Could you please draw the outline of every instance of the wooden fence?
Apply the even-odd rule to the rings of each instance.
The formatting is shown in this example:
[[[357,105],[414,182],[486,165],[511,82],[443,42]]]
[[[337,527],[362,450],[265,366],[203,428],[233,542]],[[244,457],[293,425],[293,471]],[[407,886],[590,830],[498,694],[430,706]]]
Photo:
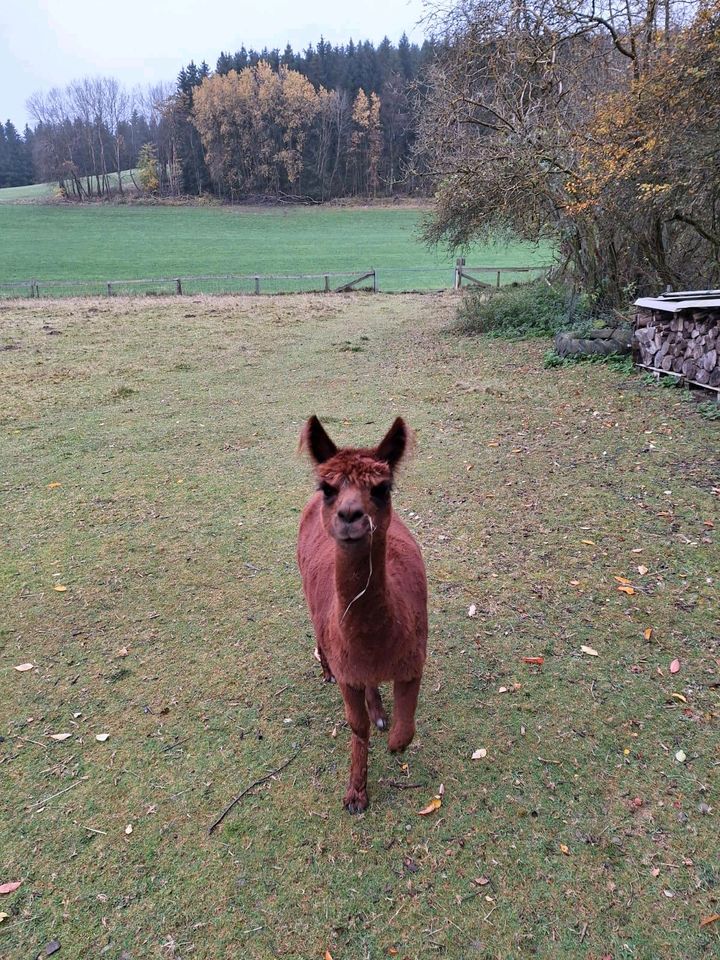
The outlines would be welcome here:
[[[353,270],[306,274],[200,275],[142,279],[112,280],[30,280],[0,282],[0,299],[99,296],[228,294],[271,294],[301,292],[339,293],[359,289],[379,293],[381,275],[383,289],[394,292],[454,289],[460,289],[464,283],[484,287],[499,287],[503,279],[507,282],[528,279],[546,272],[549,268],[545,265],[510,267],[481,266],[469,268],[461,258],[453,268],[448,266],[373,268],[362,271]],[[480,279],[476,274],[493,275],[494,282],[490,283]]]
[[[501,287],[501,278],[503,274],[526,274],[530,273],[541,274],[551,270],[553,265],[549,264],[533,266],[509,266],[505,267],[489,266],[480,266],[474,267],[466,266],[464,258],[458,258],[456,262],[454,280],[454,289],[460,289],[464,281],[477,287],[496,288]],[[494,283],[482,280],[476,276],[477,273],[490,274],[494,277]]]

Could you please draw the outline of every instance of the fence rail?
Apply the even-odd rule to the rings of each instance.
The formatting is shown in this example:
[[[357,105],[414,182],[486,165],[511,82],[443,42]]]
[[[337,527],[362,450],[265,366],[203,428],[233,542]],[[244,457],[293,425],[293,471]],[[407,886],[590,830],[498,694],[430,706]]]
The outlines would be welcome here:
[[[461,289],[464,280],[475,286],[492,288],[493,286],[497,288],[501,287],[501,279],[503,274],[520,274],[535,273],[540,274],[553,269],[553,264],[548,264],[533,266],[509,266],[505,267],[489,266],[466,266],[464,258],[457,258],[454,277],[454,289]],[[478,273],[490,274],[494,276],[495,282],[491,283],[474,276]]]
[[[303,274],[209,274],[155,278],[112,280],[99,279],[79,280],[48,280],[32,279],[0,282],[0,299],[81,297],[86,296],[121,296],[144,295],[151,296],[213,294],[268,294],[310,292],[339,293],[354,290],[396,292],[459,289],[464,282],[484,286],[500,286],[502,282],[524,282],[532,275],[539,276],[549,269],[548,265],[509,267],[484,266],[468,267],[463,263],[450,267],[390,267]],[[495,275],[495,284],[484,283],[473,274],[488,273]]]

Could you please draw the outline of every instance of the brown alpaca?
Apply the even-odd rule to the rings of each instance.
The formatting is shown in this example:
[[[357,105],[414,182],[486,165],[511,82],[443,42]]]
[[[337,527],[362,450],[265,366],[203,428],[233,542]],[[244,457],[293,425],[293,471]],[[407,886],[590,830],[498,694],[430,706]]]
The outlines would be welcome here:
[[[390,751],[402,751],[411,743],[415,732],[415,713],[426,652],[427,632],[427,591],[425,571],[419,547],[404,524],[391,510],[391,491],[394,472],[408,445],[408,431],[403,420],[398,417],[378,447],[369,449],[337,448],[314,415],[307,421],[300,440],[314,461],[319,488],[304,508],[299,529],[298,562],[317,641],[317,648],[326,681],[336,680],[343,695],[346,717],[352,731],[350,780],[343,802],[351,813],[367,808],[367,771],[370,719],[381,731],[388,725],[378,686],[383,681],[394,682],[394,711],[388,741]]]

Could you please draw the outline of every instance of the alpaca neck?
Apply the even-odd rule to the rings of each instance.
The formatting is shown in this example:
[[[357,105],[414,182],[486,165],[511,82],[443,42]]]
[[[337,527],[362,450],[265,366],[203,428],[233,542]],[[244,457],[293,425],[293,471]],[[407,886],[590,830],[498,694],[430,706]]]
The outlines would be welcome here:
[[[375,534],[370,543],[347,546],[336,545],[335,576],[338,617],[343,628],[364,626],[371,631],[384,619],[389,616],[389,600],[386,587],[386,550],[385,537]]]

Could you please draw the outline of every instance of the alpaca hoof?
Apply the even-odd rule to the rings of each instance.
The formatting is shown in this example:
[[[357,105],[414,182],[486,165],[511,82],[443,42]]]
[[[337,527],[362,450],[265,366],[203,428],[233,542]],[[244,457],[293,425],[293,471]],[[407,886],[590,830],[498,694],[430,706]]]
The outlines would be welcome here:
[[[353,814],[362,812],[368,807],[369,802],[366,790],[357,790],[353,788],[349,788],[345,795],[343,803],[348,812]]]
[[[376,719],[375,722],[376,727],[381,731],[387,728],[387,719],[381,716]]]
[[[325,683],[333,684],[337,683],[335,678],[332,674],[328,673],[329,674],[325,674],[323,679]]]
[[[405,752],[405,750],[413,740],[415,731],[413,730],[409,732],[397,731],[391,731],[388,741],[388,748],[391,753]]]

